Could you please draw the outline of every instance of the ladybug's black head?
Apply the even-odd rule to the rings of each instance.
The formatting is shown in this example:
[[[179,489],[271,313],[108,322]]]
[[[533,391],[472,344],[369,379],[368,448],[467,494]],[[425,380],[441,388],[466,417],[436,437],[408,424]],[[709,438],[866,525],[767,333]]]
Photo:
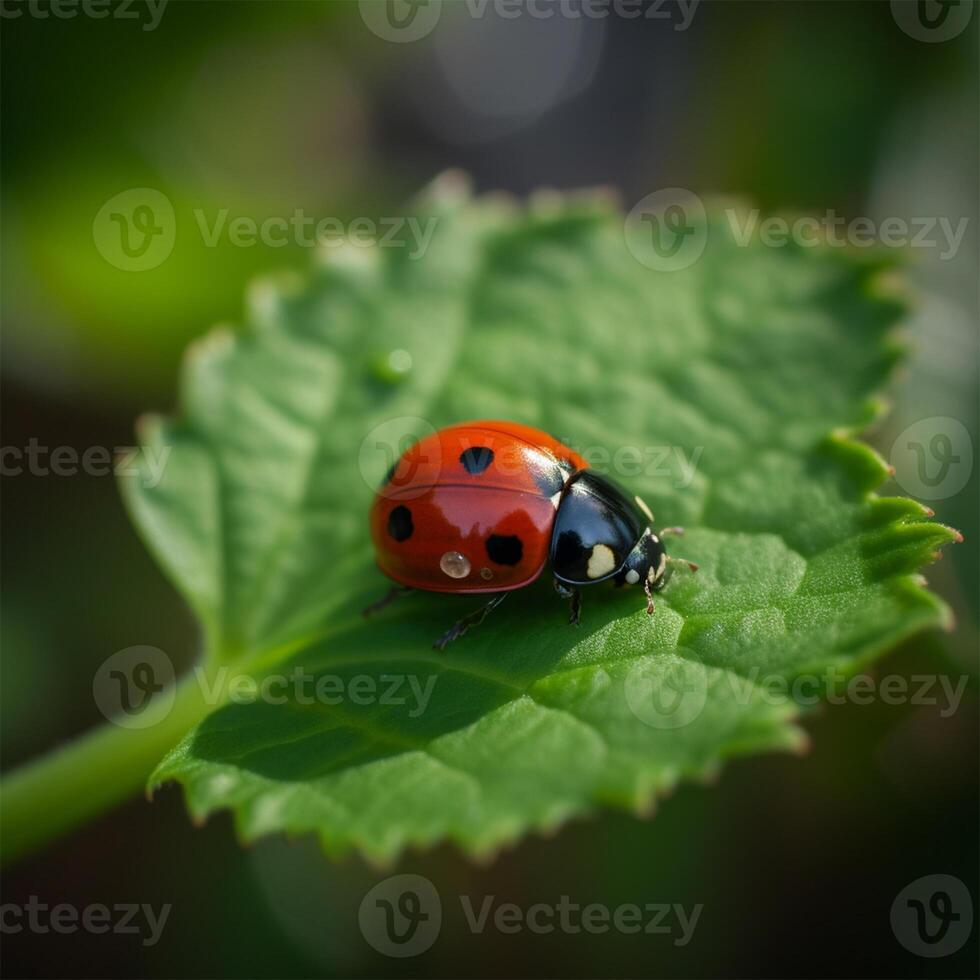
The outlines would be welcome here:
[[[616,577],[617,584],[641,584],[647,592],[660,591],[667,583],[667,556],[665,548],[661,540],[648,526],[627,557],[626,561]]]
[[[578,587],[612,579],[617,585],[641,585],[647,597],[647,612],[653,613],[653,593],[664,588],[669,578],[671,563],[661,538],[666,533],[681,533],[681,528],[668,528],[658,534],[651,529],[652,514],[639,498],[631,498],[612,481],[589,470],[583,470],[573,475],[567,483],[560,499],[552,536],[551,565],[556,581],[566,587]]]
[[[651,529],[652,514],[638,497],[631,498],[612,481],[589,470],[583,470],[573,475],[566,484],[560,499],[553,529],[550,555],[552,571],[558,584],[573,588],[609,580],[619,585],[640,585],[646,594],[648,614],[653,612],[653,592],[663,589],[669,578],[671,563],[678,561],[668,557],[661,538],[667,533],[682,534],[682,528],[666,528],[658,534]],[[687,562],[692,571],[698,567]]]
[[[642,584],[646,591],[662,588],[665,583],[666,553],[659,538],[649,527],[652,518],[647,509],[637,498],[631,498],[611,480],[589,470],[583,470],[570,479],[560,500],[553,532],[551,559],[553,573],[558,580],[568,586],[581,586],[611,579],[620,585]]]

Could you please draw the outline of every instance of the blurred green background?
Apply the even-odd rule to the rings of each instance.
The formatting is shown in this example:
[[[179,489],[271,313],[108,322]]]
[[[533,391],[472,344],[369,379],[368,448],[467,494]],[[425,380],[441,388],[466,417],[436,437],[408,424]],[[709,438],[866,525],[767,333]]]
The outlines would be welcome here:
[[[316,217],[397,216],[405,199],[447,166],[469,170],[479,190],[613,185],[628,206],[654,189],[674,186],[743,196],[769,208],[872,216],[970,218],[963,244],[952,260],[931,249],[912,250],[907,273],[919,297],[908,327],[913,352],[888,419],[869,438],[887,456],[897,434],[915,421],[940,415],[960,419],[977,445],[978,21],[945,43],[923,43],[900,30],[887,2],[702,2],[686,31],[670,20],[474,18],[449,8],[428,38],[399,45],[372,34],[355,2],[308,0],[170,0],[154,30],[141,0],[137,19],[22,15],[2,19],[3,446],[126,447],[139,412],[171,410],[181,349],[215,322],[238,320],[247,283],[258,273],[312,262],[309,248],[205,244],[191,213],[289,217],[297,207]],[[129,804],[5,874],[3,901],[173,903],[163,939],[150,949],[128,935],[6,935],[3,968],[8,976],[975,976],[977,938],[948,960],[914,958],[891,935],[888,910],[899,889],[922,874],[950,873],[967,882],[977,903],[977,695],[978,491],[975,471],[963,491],[930,504],[967,539],[926,575],[957,613],[954,633],[922,637],[884,661],[878,672],[969,675],[964,703],[948,718],[929,706],[828,706],[808,723],[814,746],[805,758],[757,758],[733,763],[712,787],[684,787],[648,821],[608,813],[547,840],[529,839],[488,867],[469,864],[448,846],[398,865],[431,878],[443,895],[495,895],[499,901],[706,903],[693,941],[677,948],[668,937],[471,934],[448,914],[439,943],[417,960],[386,961],[363,942],[355,924],[361,895],[385,873],[354,860],[330,865],[309,842],[268,841],[241,851],[226,817],[194,829],[175,790]],[[193,619],[135,539],[110,477],[6,476],[2,516],[2,745],[5,770],[102,721],[91,694],[93,672],[114,651],[140,643],[160,647],[181,667],[193,661],[199,639]],[[112,267],[93,246],[92,219],[107,200],[132,186],[157,188],[173,201],[177,217],[176,247],[160,267],[136,274]]]

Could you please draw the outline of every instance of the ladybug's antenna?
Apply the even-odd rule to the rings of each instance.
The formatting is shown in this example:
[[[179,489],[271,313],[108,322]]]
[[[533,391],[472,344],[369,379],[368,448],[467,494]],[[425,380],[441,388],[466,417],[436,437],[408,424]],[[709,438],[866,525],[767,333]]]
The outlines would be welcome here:
[[[644,582],[644,589],[647,599],[647,611],[648,615],[653,615],[654,611],[654,602],[649,575]]]
[[[699,571],[699,566],[697,563],[681,558],[667,555],[666,561],[672,565],[676,565],[680,564],[687,565],[690,571],[693,573]]]
[[[681,536],[686,532],[683,527],[674,526],[661,529],[658,533],[661,538],[669,536]],[[668,555],[666,559],[669,564],[686,564],[691,572],[696,572],[700,566],[695,563],[685,559],[672,557]]]

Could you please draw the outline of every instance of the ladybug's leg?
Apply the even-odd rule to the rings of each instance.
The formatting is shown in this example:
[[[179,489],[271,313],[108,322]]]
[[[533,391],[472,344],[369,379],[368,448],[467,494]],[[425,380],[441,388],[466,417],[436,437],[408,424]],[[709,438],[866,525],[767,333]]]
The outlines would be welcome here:
[[[581,594],[579,590],[568,587],[556,579],[554,585],[557,593],[563,598],[571,599],[570,606],[569,624],[578,626],[580,622],[581,600]]]
[[[654,604],[653,593],[649,577],[644,582],[644,590],[647,600],[647,615],[653,615],[655,606]]]
[[[467,632],[470,627],[480,624],[485,618],[506,596],[506,591],[494,595],[486,605],[461,619],[448,630],[433,644],[433,648],[441,651],[449,644]]]
[[[674,527],[670,527],[664,528],[658,531],[658,536],[662,538],[668,536],[682,536],[685,532],[685,528],[676,526]]]
[[[362,615],[368,617],[384,608],[399,596],[413,591],[412,587],[400,586],[396,585],[391,587],[387,593],[378,600],[368,606],[362,611]]]

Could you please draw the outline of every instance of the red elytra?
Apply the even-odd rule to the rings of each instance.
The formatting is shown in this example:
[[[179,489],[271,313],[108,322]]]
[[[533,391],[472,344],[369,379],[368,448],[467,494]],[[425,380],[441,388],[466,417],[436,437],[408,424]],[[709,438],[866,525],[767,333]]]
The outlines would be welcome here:
[[[370,514],[370,527],[379,567],[390,578],[406,587],[449,593],[499,593],[521,588],[537,579],[547,564],[558,499],[569,476],[589,465],[579,454],[543,431],[512,422],[478,421],[450,426],[418,442],[403,454],[386,478],[375,499]],[[446,555],[459,554],[450,576],[445,569]]]

